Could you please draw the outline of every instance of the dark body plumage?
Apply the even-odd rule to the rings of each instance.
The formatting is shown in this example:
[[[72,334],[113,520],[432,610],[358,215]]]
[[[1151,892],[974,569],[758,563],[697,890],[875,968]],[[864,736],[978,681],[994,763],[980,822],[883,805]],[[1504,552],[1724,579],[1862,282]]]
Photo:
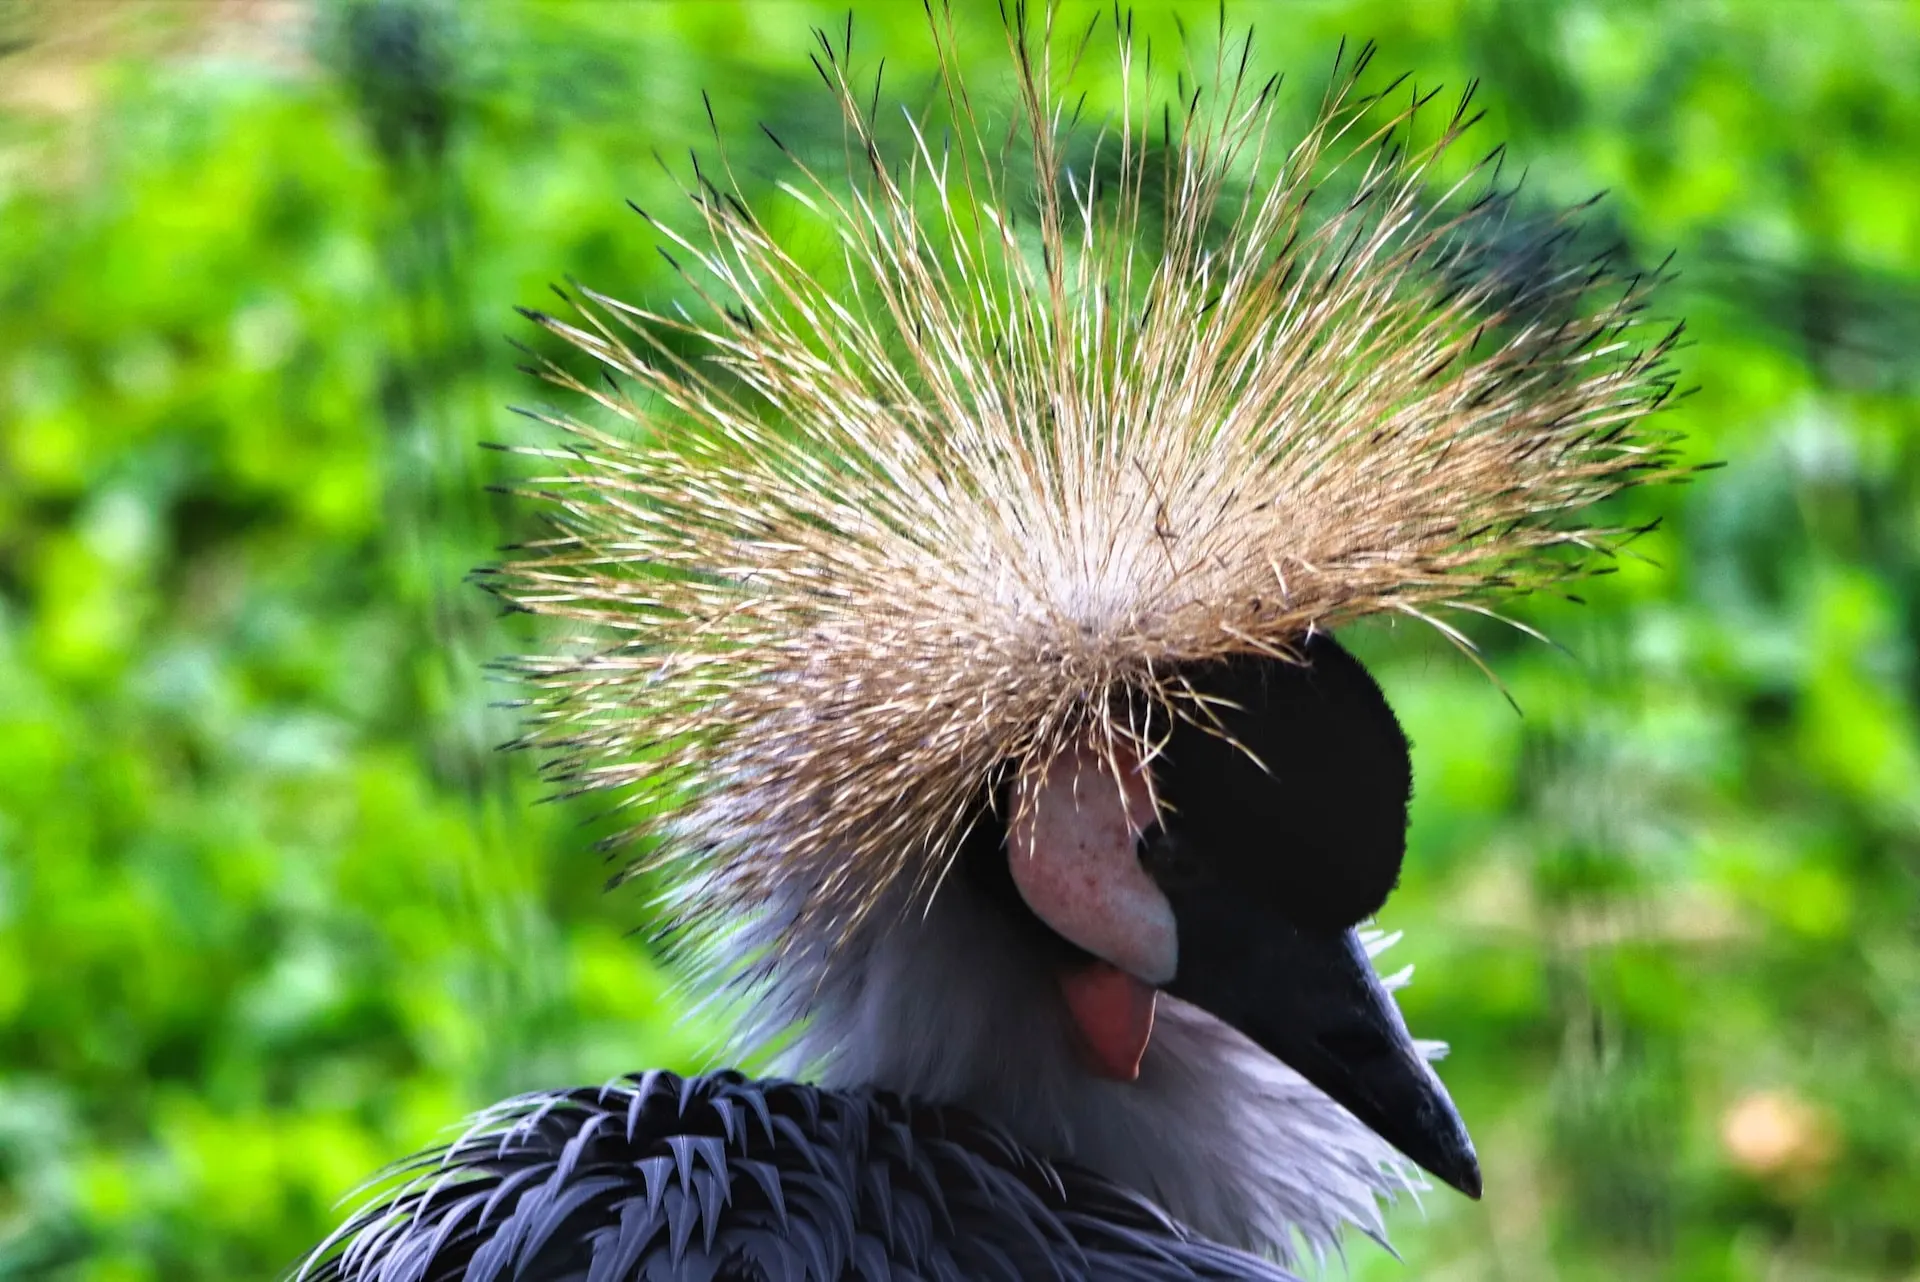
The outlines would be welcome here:
[[[1258,1258],[1195,1238],[1131,1190],[1071,1165],[1046,1161],[965,1110],[919,1104],[882,1091],[835,1091],[725,1072],[693,1077],[653,1071],[601,1088],[522,1097],[496,1107],[442,1157],[428,1160],[407,1190],[367,1210],[341,1232],[349,1244],[306,1274],[316,1282],[508,1282],[1024,1282],[1028,1279],[1175,1282],[1203,1279],[1295,1282],[1292,1275]]]

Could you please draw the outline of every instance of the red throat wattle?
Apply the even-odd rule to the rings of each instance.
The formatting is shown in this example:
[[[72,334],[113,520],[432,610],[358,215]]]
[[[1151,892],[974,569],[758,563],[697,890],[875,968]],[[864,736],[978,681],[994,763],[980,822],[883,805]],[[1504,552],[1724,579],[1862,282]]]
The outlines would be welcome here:
[[[1061,991],[1077,1029],[1088,1069],[1100,1077],[1123,1082],[1135,1081],[1153,1029],[1158,990],[1107,962],[1096,960],[1078,968],[1063,971],[1060,977]]]

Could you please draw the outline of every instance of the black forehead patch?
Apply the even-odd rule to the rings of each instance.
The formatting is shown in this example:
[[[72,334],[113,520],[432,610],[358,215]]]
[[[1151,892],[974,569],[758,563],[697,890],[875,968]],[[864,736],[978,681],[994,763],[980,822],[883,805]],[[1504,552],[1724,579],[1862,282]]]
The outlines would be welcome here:
[[[1142,854],[1152,866],[1154,842],[1163,842],[1190,872],[1240,888],[1304,929],[1344,929],[1377,912],[1398,881],[1405,845],[1412,776],[1408,742],[1380,689],[1362,665],[1324,633],[1304,645],[1305,665],[1252,656],[1208,665],[1184,674],[1198,693],[1236,706],[1212,706],[1220,730],[1203,725],[1207,715],[1194,709],[1175,723],[1155,775],[1168,811],[1165,830]]]

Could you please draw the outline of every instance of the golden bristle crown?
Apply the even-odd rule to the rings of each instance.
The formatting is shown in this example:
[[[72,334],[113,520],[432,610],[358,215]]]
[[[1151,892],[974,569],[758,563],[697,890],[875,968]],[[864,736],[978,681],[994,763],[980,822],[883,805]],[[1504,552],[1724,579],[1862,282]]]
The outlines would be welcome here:
[[[1075,87],[1096,36],[1056,41],[1052,17],[1008,16],[1014,103],[990,106],[957,70],[952,16],[929,10],[942,70],[932,104],[894,127],[838,37],[821,34],[815,61],[845,115],[845,164],[811,165],[782,146],[789,234],[735,197],[727,153],[699,168],[682,225],[653,220],[684,280],[685,304],[659,312],[584,290],[574,319],[536,318],[614,376],[544,375],[624,422],[615,431],[546,413],[568,439],[529,484],[553,530],[491,575],[494,588],[520,608],[584,625],[572,654],[522,661],[537,709],[525,742],[545,750],[568,787],[627,789],[658,859],[692,863],[694,915],[722,920],[799,892],[790,927],[842,937],[892,891],[933,887],[996,780],[1045,760],[1091,724],[1122,735],[1141,706],[1180,707],[1190,665],[1239,653],[1287,654],[1309,632],[1388,612],[1426,620],[1458,639],[1443,615],[1579,575],[1620,533],[1582,522],[1581,511],[1626,485],[1672,474],[1670,443],[1643,421],[1671,394],[1667,357],[1676,334],[1643,318],[1649,277],[1578,249],[1578,209],[1525,217],[1499,181],[1499,153],[1449,169],[1449,150],[1471,124],[1467,94],[1451,112],[1401,82],[1366,92],[1370,49],[1341,59],[1312,126],[1283,138],[1277,82],[1250,74],[1245,41],[1223,34],[1205,72],[1156,73],[1121,15],[1112,109],[1100,119]]]

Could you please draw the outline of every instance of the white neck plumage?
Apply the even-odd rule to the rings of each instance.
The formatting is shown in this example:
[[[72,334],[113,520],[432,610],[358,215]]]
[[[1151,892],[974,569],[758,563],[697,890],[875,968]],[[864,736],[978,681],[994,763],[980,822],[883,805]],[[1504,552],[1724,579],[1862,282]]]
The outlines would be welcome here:
[[[1286,1066],[1201,1010],[1163,995],[1137,1082],[1106,1081],[1085,1068],[1047,962],[998,907],[959,877],[949,879],[923,918],[872,929],[833,956],[788,948],[774,964],[755,964],[749,1040],[785,1039],[780,1069],[837,1088],[880,1088],[923,1100],[965,1106],[1046,1157],[1074,1162],[1140,1192],[1207,1238],[1286,1261],[1335,1249],[1345,1227],[1384,1239],[1381,1201],[1426,1185],[1420,1175],[1373,1133]],[[725,945],[736,956],[753,956],[777,924],[771,920],[744,930]]]

